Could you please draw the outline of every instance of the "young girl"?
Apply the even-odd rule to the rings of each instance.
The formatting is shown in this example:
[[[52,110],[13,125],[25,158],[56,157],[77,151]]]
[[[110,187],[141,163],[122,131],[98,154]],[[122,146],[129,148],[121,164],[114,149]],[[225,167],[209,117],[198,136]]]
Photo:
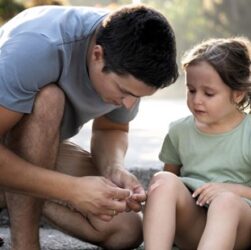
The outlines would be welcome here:
[[[159,159],[165,163],[164,169],[168,172],[160,172],[155,175],[150,183],[144,218],[144,237],[146,250],[163,250],[172,249],[173,243],[181,249],[217,250],[248,249],[251,245],[251,124],[251,115],[243,111],[250,107],[251,88],[250,67],[250,44],[247,39],[239,37],[230,39],[214,39],[201,43],[189,52],[184,59],[183,64],[185,72],[187,91],[187,104],[193,115],[172,123],[163,144]]]

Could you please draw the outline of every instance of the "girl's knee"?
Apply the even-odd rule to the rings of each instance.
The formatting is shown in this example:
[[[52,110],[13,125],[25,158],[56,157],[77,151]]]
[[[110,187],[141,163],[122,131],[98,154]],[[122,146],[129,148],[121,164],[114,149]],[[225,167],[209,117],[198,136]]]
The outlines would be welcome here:
[[[153,177],[152,178],[151,182],[160,181],[165,181],[163,182],[169,181],[176,180],[178,179],[177,175],[174,174],[170,172],[165,171],[161,171],[156,173],[155,173]]]
[[[241,207],[244,203],[244,202],[241,197],[231,192],[227,192],[227,191],[219,194],[213,199],[209,207],[210,210],[215,209],[213,210],[218,210],[222,212],[233,210],[236,211],[240,211]]]
[[[150,184],[149,183],[148,195],[152,195],[151,194],[156,192],[157,190],[161,192],[165,192],[166,190],[170,191],[175,190],[177,190],[177,188],[181,183],[179,177],[172,173],[170,172],[163,171],[156,173],[152,178]]]

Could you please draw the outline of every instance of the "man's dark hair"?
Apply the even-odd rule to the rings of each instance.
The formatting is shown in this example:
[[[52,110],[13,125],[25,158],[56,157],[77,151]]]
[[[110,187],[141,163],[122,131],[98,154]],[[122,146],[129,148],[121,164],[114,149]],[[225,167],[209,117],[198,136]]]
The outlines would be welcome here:
[[[126,6],[112,13],[105,18],[97,33],[96,39],[96,43],[102,46],[104,53],[104,57],[105,65],[102,71],[109,72],[114,72],[121,75],[131,74],[137,79],[142,81],[146,84],[158,88],[163,88],[175,82],[178,76],[178,69],[176,61],[176,45],[174,32],[165,17],[160,13],[155,10],[142,5]]]

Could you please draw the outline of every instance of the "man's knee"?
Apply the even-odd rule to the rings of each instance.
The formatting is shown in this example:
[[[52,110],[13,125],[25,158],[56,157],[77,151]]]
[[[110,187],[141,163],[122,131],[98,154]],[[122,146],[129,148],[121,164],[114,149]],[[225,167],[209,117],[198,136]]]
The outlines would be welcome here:
[[[50,84],[40,90],[36,97],[34,104],[33,109],[31,114],[24,115],[17,125],[11,130],[9,132],[6,136],[4,143],[9,145],[16,146],[20,147],[23,143],[29,143],[36,138],[40,139],[42,135],[43,138],[55,138],[55,135],[58,134],[63,115],[65,99],[63,91],[54,84]]]
[[[95,176],[100,175],[97,169],[93,163],[92,158],[90,153],[86,151],[76,144],[72,142],[68,141],[65,141],[60,144],[58,156],[56,166],[57,170],[66,174],[74,176]]]
[[[116,226],[106,235],[102,245],[107,249],[113,250],[124,249],[132,249],[136,248],[142,243],[143,239],[142,219],[142,215],[139,213],[131,212],[129,213],[124,213],[120,215],[120,219],[118,219],[118,223],[115,224],[118,226]],[[115,220],[118,218],[114,218]]]
[[[64,110],[65,98],[64,92],[58,87],[54,84],[50,84],[40,90],[36,97],[32,114],[39,120],[42,121],[48,121],[60,123],[63,115]]]

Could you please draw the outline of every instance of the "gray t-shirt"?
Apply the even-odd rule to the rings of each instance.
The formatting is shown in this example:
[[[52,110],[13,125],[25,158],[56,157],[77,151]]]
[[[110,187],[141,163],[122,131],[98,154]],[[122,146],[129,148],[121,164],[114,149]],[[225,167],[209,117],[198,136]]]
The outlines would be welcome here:
[[[93,87],[88,75],[86,61],[87,50],[90,39],[96,28],[107,14],[105,10],[87,7],[51,6],[44,6],[27,9],[19,14],[0,28],[0,105],[11,110],[24,113],[31,113],[36,95],[42,87],[50,83],[57,83],[63,90],[66,96],[66,100],[65,111],[61,129],[61,137],[64,139],[71,137],[77,133],[84,123],[92,119],[106,114],[112,120],[118,122],[128,122],[136,116],[139,103],[129,110],[125,108],[106,103],[101,99]]]

